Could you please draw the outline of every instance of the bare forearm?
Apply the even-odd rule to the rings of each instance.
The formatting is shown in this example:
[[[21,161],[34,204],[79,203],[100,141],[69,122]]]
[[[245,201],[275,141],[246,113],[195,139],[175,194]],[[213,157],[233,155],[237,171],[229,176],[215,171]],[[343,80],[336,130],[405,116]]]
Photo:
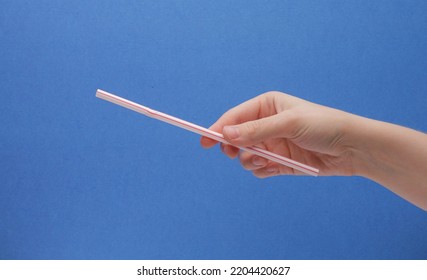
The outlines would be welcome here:
[[[349,132],[355,140],[354,145],[354,161],[356,174],[372,179],[402,197],[423,209],[427,211],[427,135],[417,131],[388,123],[377,121],[355,116],[349,128]]]

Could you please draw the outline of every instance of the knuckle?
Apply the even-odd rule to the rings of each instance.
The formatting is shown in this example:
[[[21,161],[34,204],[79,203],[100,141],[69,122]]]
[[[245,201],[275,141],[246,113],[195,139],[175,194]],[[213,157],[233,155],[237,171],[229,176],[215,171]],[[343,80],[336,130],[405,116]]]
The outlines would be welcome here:
[[[262,96],[269,97],[277,96],[278,95],[282,94],[281,92],[277,91],[269,91],[264,93],[263,92]]]
[[[250,155],[246,153],[243,153],[239,155],[239,160],[242,167],[246,170],[251,170],[253,169],[251,163],[251,159]]]
[[[298,121],[299,117],[297,116],[300,115],[296,112],[291,110],[287,110],[289,111],[286,111],[286,122],[289,126],[294,127],[292,126],[297,126]]]
[[[280,167],[279,165],[278,173],[281,175],[295,175],[295,170],[292,168],[281,165]]]
[[[284,123],[286,127],[286,130],[288,135],[286,135],[287,137],[292,139],[297,137],[300,133],[301,127],[301,120],[299,114],[295,112],[291,111],[286,111],[285,115],[284,116]]]
[[[255,137],[258,131],[261,127],[261,121],[259,120],[255,120],[257,121],[253,121],[245,123],[244,128],[247,135],[247,137],[251,139]]]

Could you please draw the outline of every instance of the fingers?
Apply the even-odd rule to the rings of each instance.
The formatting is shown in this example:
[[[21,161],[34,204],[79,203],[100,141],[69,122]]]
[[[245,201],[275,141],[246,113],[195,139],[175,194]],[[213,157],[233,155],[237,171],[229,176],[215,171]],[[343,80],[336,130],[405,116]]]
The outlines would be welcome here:
[[[239,124],[272,115],[277,113],[275,106],[274,97],[278,93],[274,93],[270,93],[262,94],[239,105],[229,110],[220,117],[209,129],[221,133],[223,133],[224,126],[227,126]],[[201,145],[205,148],[209,148],[217,144],[217,141],[211,139],[203,136],[200,141]]]
[[[229,110],[220,117],[209,129],[225,134],[232,144],[243,145],[255,144],[260,138],[276,134],[278,129],[274,130],[277,119],[272,117],[275,115],[282,114],[282,122],[286,121],[290,117],[296,117],[290,113],[290,109],[304,103],[309,102],[287,94],[273,91],[262,94],[239,105]],[[242,135],[237,139],[233,139],[232,135],[224,132],[224,127],[229,126],[239,125],[244,124],[242,128]],[[206,137],[202,137],[201,144],[204,148],[209,148],[217,144],[217,141],[210,139]],[[271,124],[269,127],[264,127],[264,123]],[[281,133],[286,133],[290,131],[285,131]],[[292,121],[294,118],[290,118]],[[293,123],[288,121],[287,123]],[[255,131],[258,133],[253,133]]]
[[[220,148],[221,146],[221,151],[225,154],[231,159],[232,159],[236,158],[239,154],[239,148],[229,145],[222,143],[221,142]]]
[[[277,164],[266,159],[250,153],[242,151],[239,155],[239,159],[241,164],[243,168],[249,171],[252,171],[253,175],[259,178],[265,178],[279,175],[296,174],[291,168]]]
[[[200,139],[200,143],[203,148],[210,148],[217,144],[218,142],[210,138],[203,136]]]
[[[266,167],[254,170],[252,172],[255,177],[262,179],[275,176],[282,175],[279,170],[280,170],[276,164],[273,164],[273,165]]]
[[[241,152],[239,156],[239,159],[241,164],[244,169],[251,171],[259,169],[264,167],[268,165],[268,160],[264,158],[257,156],[247,152]]]
[[[225,139],[232,144],[238,146],[252,146],[262,142],[268,139],[283,138],[291,138],[295,135],[299,128],[300,124],[297,117],[292,110],[286,110],[281,113],[236,125],[224,127],[223,132]]]
[[[287,138],[292,138],[299,129],[298,115],[293,112],[292,108],[305,101],[288,95],[275,92],[270,92],[256,97],[237,106],[224,113],[209,129],[223,134],[225,138],[231,145],[221,143],[221,149],[229,158],[236,158],[238,155],[243,168],[252,171],[255,176],[262,178],[284,174],[295,174],[292,169],[267,160],[258,156],[245,152],[241,152],[240,155],[238,146],[244,147],[258,145],[268,139]],[[205,148],[210,148],[219,142],[203,136],[200,141],[201,145]]]
[[[282,134],[279,115],[274,115],[269,117],[268,117],[246,122],[238,125],[229,126],[225,126],[223,130],[223,134],[227,141],[238,146],[250,146],[255,145],[261,142],[266,139],[278,137]]]
[[[293,134],[295,121],[291,112],[289,111],[284,111],[284,112],[267,117],[245,122],[235,125],[227,125],[222,128],[222,132],[225,139],[230,143],[236,146],[250,146],[258,144],[264,140],[272,138],[287,137]],[[209,148],[217,144],[217,141],[203,136],[200,141],[201,145],[205,148]],[[210,129],[218,132],[218,120]]]

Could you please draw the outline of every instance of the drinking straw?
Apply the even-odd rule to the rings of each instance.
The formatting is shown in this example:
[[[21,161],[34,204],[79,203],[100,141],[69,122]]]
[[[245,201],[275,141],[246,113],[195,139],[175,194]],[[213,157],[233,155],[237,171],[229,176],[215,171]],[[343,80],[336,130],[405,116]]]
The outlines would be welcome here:
[[[137,112],[147,116],[193,132],[198,134],[226,144],[231,145],[224,137],[221,133],[216,132],[189,122],[164,113],[160,112],[110,93],[100,89],[98,89],[96,93],[96,97],[100,98]],[[263,149],[255,146],[247,147],[243,147],[239,146],[238,148],[280,164],[313,176],[318,176],[319,170],[315,168]]]

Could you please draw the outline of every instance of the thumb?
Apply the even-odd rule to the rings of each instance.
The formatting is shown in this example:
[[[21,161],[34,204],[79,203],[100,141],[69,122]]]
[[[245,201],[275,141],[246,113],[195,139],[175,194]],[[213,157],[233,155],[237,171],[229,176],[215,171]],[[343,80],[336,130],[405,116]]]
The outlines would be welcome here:
[[[284,129],[286,129],[286,124],[284,123],[283,114],[277,114],[268,117],[246,122],[238,125],[228,126],[223,127],[223,134],[226,140],[232,144],[239,146],[250,146],[255,145],[265,140],[272,138],[283,137],[285,133],[284,134]]]

